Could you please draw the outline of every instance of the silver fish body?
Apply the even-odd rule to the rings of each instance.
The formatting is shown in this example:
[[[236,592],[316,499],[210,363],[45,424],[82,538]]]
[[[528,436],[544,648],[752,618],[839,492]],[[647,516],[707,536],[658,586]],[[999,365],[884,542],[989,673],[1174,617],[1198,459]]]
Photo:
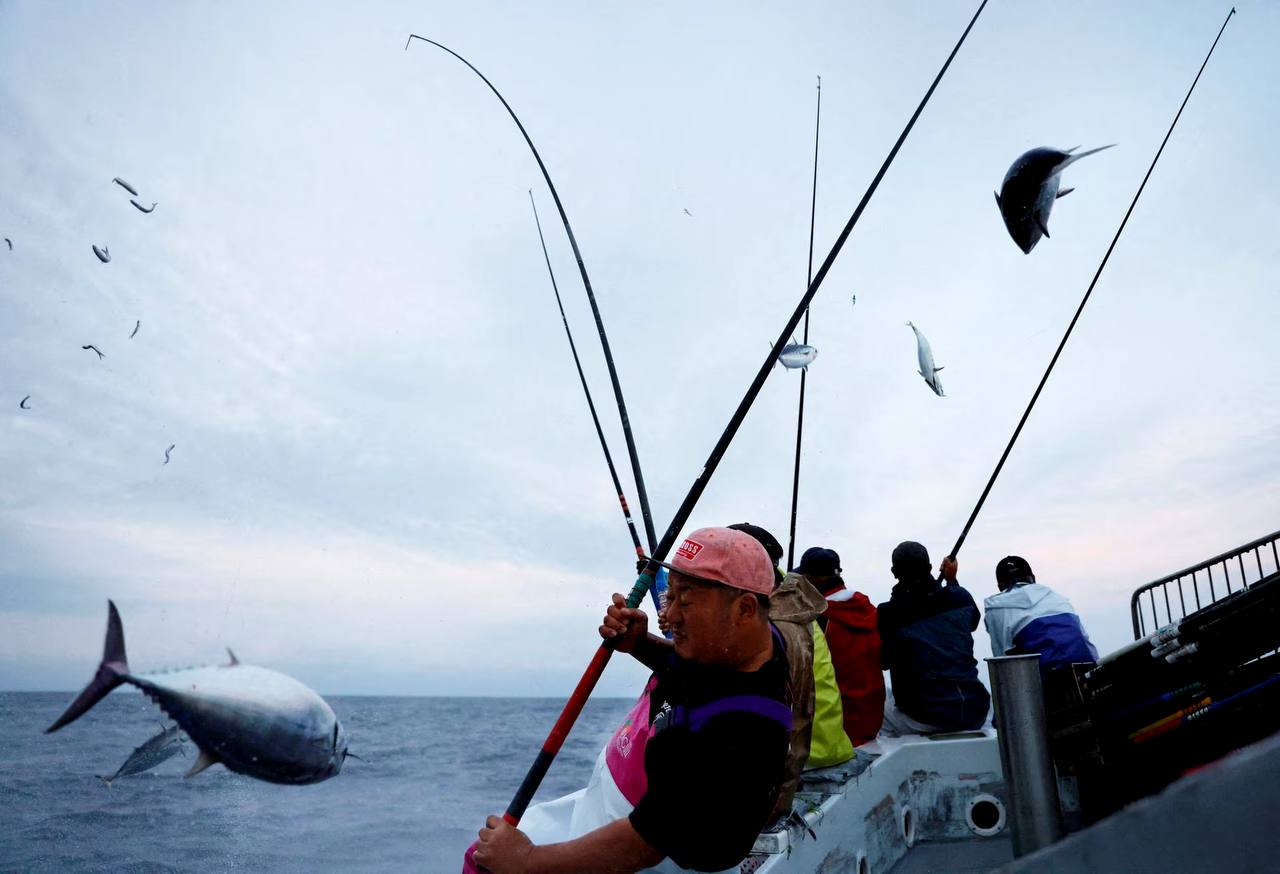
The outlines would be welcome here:
[[[119,778],[137,775],[155,767],[182,751],[185,740],[179,727],[175,725],[168,728],[164,728],[157,734],[135,749],[122,766],[112,776],[100,778],[108,785]]]
[[[202,763],[222,762],[228,769],[269,782],[285,784],[317,783],[339,773],[346,748],[345,735],[331,707],[313,690],[286,675],[260,667],[235,663],[229,665],[194,668],[171,672],[127,676],[125,681],[141,689],[190,736],[201,752]],[[200,762],[193,771],[203,770]]]
[[[238,663],[233,654],[229,665],[135,675],[127,663],[122,625],[114,604],[110,600],[104,655],[94,678],[46,732],[53,732],[78,719],[115,687],[126,683],[138,687],[166,712],[200,749],[199,758],[187,776],[191,776],[221,761],[229,770],[269,782],[294,785],[316,783],[338,774],[347,755],[347,738],[332,709],[317,693],[294,679],[268,669]]]
[[[1074,154],[1074,148],[1064,151],[1047,147],[1032,148],[1014,161],[1007,172],[999,192],[995,196],[1004,223],[1011,237],[1024,253],[1030,253],[1041,238],[1049,236],[1047,226],[1050,214],[1055,201],[1073,190],[1060,188],[1061,171],[1079,159],[1111,147],[1113,144]]]
[[[935,365],[930,345],[925,337],[913,323],[907,322],[907,326],[911,327],[917,340],[917,353],[919,368],[919,373],[936,395],[940,397],[945,396],[938,374],[942,368]]]
[[[119,177],[115,177],[112,181],[123,188],[131,194],[136,197],[139,193],[131,184]]]
[[[105,246],[100,248],[95,244],[91,244],[95,256],[103,263],[108,263],[111,259],[108,247]]]
[[[778,357],[778,361],[787,369],[804,369],[816,359],[818,351],[814,346],[797,343],[793,343],[785,345]]]

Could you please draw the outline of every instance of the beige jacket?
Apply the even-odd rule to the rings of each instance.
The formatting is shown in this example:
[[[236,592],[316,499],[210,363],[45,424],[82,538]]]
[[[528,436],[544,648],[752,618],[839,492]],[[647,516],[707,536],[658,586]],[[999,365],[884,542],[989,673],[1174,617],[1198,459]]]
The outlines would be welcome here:
[[[773,817],[788,814],[803,768],[809,756],[815,702],[812,623],[826,608],[826,599],[805,577],[792,573],[787,575],[770,597],[770,620],[776,625],[786,644],[790,678],[791,704],[793,723],[786,775],[780,789]]]

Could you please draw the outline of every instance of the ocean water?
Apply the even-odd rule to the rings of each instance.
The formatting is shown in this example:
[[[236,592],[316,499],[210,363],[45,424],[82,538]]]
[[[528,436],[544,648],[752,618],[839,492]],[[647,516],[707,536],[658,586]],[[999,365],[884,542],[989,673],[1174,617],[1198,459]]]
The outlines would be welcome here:
[[[0,693],[0,872],[217,872],[412,871],[447,874],[459,871],[462,854],[489,813],[502,813],[564,703],[550,699],[327,697],[349,734],[351,751],[368,761],[348,760],[339,776],[317,785],[296,787],[269,785],[216,766],[190,779],[181,778],[195,758],[191,748],[144,775],[117,780],[109,788],[94,775],[113,773],[136,747],[159,730],[163,714],[144,696],[124,690],[111,694],[77,722],[52,735],[42,734],[74,696],[69,693]],[[634,702],[626,699],[590,700],[543,783],[538,800],[562,795],[584,785],[600,748]]]

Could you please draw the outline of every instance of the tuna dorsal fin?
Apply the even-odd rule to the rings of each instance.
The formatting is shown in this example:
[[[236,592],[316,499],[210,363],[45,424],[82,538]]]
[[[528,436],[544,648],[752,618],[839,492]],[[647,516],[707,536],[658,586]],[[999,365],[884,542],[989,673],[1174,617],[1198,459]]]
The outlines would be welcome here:
[[[192,777],[213,765],[219,763],[220,760],[201,747],[197,760],[189,771],[184,775],[184,779]]]
[[[1063,197],[1075,190],[1073,187],[1060,190],[1057,194],[1055,199]]]
[[[240,663],[238,659],[229,646],[226,649],[230,659],[230,661],[227,667],[238,666]]]
[[[1050,238],[1049,232],[1044,222],[1038,214],[1034,218],[1036,224],[1045,238]]]

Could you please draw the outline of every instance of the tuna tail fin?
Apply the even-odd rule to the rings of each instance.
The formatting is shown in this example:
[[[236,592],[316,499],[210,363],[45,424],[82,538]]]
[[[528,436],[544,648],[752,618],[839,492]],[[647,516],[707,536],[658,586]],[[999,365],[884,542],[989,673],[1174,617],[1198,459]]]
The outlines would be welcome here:
[[[108,620],[102,660],[94,677],[67,709],[45,732],[51,733],[78,719],[111,691],[123,683],[130,670],[127,662],[122,624],[116,606],[109,600]]]
[[[1070,154],[1070,157],[1063,161],[1059,168],[1064,168],[1082,158],[1113,147],[1118,144],[1114,143],[1092,149],[1076,154]],[[1067,150],[1070,152],[1074,150]]]

